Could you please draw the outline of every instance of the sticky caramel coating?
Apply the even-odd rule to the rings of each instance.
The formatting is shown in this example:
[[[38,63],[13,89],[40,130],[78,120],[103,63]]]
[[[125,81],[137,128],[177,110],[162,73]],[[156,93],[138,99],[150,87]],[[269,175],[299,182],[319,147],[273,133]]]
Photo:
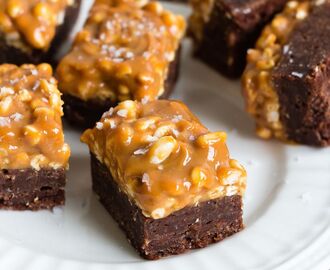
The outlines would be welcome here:
[[[189,32],[198,43],[202,41],[203,37],[204,28],[205,24],[209,22],[211,12],[214,6],[214,0],[202,0],[204,1],[196,0],[190,0],[190,4],[193,10],[192,14],[189,18]]]
[[[0,32],[3,32],[8,44],[18,47],[22,47],[22,43],[26,42],[28,44],[33,48],[37,49],[46,50],[48,49],[56,33],[56,27],[62,23],[64,19],[64,13],[66,8],[74,3],[74,0],[0,0]]]
[[[226,132],[209,132],[183,103],[175,101],[158,100],[145,104],[134,101],[126,101],[121,103],[115,108],[105,113],[102,119],[97,123],[95,128],[85,131],[81,139],[89,146],[90,150],[101,162],[107,166],[123,191],[143,210],[144,215],[155,219],[164,217],[189,205],[195,205],[203,201],[236,194],[243,195],[246,183],[246,173],[243,167],[236,161],[230,158],[226,144]]]
[[[179,46],[180,40],[184,34],[185,24],[183,17],[177,16],[166,10],[157,2],[153,2],[141,8],[126,4],[113,7],[101,4],[95,5],[83,30],[77,35],[72,50],[60,63],[57,72],[60,90],[65,93],[79,98],[86,101],[91,99],[104,100],[109,100],[114,103],[128,99],[143,100],[154,100],[164,93],[164,81],[166,80],[170,62],[174,60],[176,51]]]
[[[96,5],[99,4],[104,4],[108,5],[117,6],[124,3],[127,4],[131,4],[136,5],[140,7],[144,6],[145,5],[150,1],[148,0],[95,0],[94,4]]]
[[[313,1],[289,1],[282,13],[278,14],[268,26],[266,26],[261,36],[257,42],[255,49],[249,49],[247,57],[247,66],[242,78],[243,93],[245,98],[247,111],[255,118],[257,127],[256,130],[258,136],[264,139],[269,139],[273,137],[283,140],[287,140],[285,129],[280,119],[280,107],[278,95],[273,85],[271,78],[272,71],[279,61],[282,53],[288,53],[286,43],[290,35],[297,23],[307,17]]]
[[[56,80],[52,77],[52,69],[50,65],[46,64],[41,64],[37,66],[31,65],[24,65],[20,67],[8,64],[0,65],[0,169],[16,169],[33,168],[37,170],[44,167],[50,167],[56,169],[62,167],[67,167],[68,159],[70,155],[70,148],[64,141],[61,118],[63,114],[62,109],[62,103],[58,89]]]

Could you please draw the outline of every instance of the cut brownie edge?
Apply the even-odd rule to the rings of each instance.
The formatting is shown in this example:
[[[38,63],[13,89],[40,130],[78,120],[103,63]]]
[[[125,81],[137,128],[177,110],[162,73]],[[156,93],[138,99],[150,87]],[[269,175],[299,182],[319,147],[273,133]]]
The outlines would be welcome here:
[[[51,209],[57,206],[65,205],[65,193],[64,189],[66,181],[65,170],[64,168],[59,169],[43,168],[38,171],[30,168],[26,169],[5,169],[0,171],[0,209],[19,210],[30,210]]]
[[[65,119],[73,126],[77,128],[84,129],[93,127],[98,120],[100,119],[104,112],[108,110],[112,107],[118,104],[110,101],[102,101],[95,99],[84,101],[76,97],[69,94],[63,94],[63,99],[64,103],[63,107]],[[165,91],[159,99],[166,99],[171,95],[174,90],[175,86],[180,74],[181,47],[177,50],[175,60],[170,63],[168,74],[167,78],[165,82]]]
[[[300,23],[294,28],[286,45],[290,49],[288,53],[282,54],[279,62],[272,72],[272,80],[280,100],[280,112],[281,120],[285,127],[288,138],[295,142],[308,145],[321,147],[330,145],[330,54],[330,28],[329,23],[330,1],[323,4],[312,8],[310,14]]]
[[[141,209],[132,202],[125,193],[121,192],[118,185],[112,176],[107,167],[97,160],[95,156],[91,153],[91,162],[93,185],[93,189],[99,197],[100,201],[125,233],[129,241],[132,245],[140,254],[143,258],[151,260],[159,259],[171,255],[180,254],[192,249],[202,248],[214,243],[218,242],[242,230],[243,229],[242,210],[242,197],[238,195],[230,196],[203,202],[196,206],[190,206],[175,212],[165,218],[159,219],[154,219],[144,216]]]
[[[224,75],[230,79],[237,79],[241,76],[246,64],[246,54],[248,49],[253,47],[265,24],[271,20],[276,13],[282,9],[285,4],[286,0],[275,0],[269,1],[265,0],[241,1],[233,1],[215,0],[209,16],[209,20],[204,22],[201,41],[197,39],[192,28],[189,35],[195,40],[194,45],[194,56],[216,71]]]

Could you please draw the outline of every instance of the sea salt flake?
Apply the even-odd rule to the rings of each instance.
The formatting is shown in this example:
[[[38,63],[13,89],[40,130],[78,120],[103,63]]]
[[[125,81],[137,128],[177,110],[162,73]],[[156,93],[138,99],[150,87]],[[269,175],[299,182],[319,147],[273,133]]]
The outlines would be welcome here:
[[[19,113],[15,113],[11,115],[10,118],[16,122],[21,121],[19,120],[23,119],[23,115]]]
[[[143,155],[148,152],[148,149],[144,148],[140,149],[139,149],[135,151],[134,150],[134,155]]]
[[[191,186],[191,182],[187,181],[186,180],[183,184],[186,189],[189,190]]]
[[[214,161],[215,151],[214,147],[209,147],[208,155],[207,159],[210,161],[213,161],[213,159]]]
[[[149,99],[150,98],[146,96],[142,98],[141,103],[144,105],[148,103]]]
[[[286,54],[289,52],[289,45],[285,45],[284,47],[283,45],[283,53]]]
[[[10,123],[10,119],[7,117],[0,117],[0,125],[1,127],[8,126]]]
[[[142,183],[146,184],[147,187],[150,192],[151,187],[150,186],[150,178],[148,174],[146,173],[145,172],[142,176],[142,180],[141,178]]]
[[[296,72],[292,72],[291,75],[292,75],[299,78],[303,78],[304,75],[302,73]]]
[[[127,54],[125,55],[126,59],[132,59],[134,57],[134,53],[129,51],[125,53]]]
[[[8,87],[1,87],[0,90],[0,95],[2,96],[11,95],[15,93],[13,89]]]
[[[126,116],[127,118],[128,112],[126,109],[122,109],[118,111],[117,110],[117,115],[118,115],[125,118]]]
[[[59,129],[57,128],[53,128],[53,130],[52,130],[54,134],[58,134],[59,133]]]
[[[183,119],[183,116],[181,115],[174,115],[173,120],[172,118],[172,122],[177,123]]]
[[[102,122],[97,122],[96,125],[96,129],[101,130],[103,129],[104,125]]]

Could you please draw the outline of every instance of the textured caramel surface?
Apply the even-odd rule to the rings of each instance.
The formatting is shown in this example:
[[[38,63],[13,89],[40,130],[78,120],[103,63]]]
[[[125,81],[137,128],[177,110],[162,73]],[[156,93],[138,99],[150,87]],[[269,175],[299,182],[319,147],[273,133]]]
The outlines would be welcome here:
[[[107,166],[123,191],[131,197],[143,211],[144,215],[152,217],[156,219],[164,217],[188,205],[195,205],[202,201],[218,198],[224,196],[243,195],[246,183],[246,173],[244,169],[237,161],[230,159],[226,143],[226,134],[222,132],[211,132],[205,127],[200,122],[189,110],[184,104],[176,101],[159,100],[144,104],[132,101],[126,101],[121,103],[115,108],[105,113],[101,121],[97,123],[95,128],[87,130],[82,136],[82,141],[88,144],[91,152],[95,155],[98,160]]]
[[[26,49],[23,43],[25,42],[31,46],[32,48],[45,50],[48,49],[56,33],[56,27],[63,22],[65,10],[68,6],[73,4],[75,0],[0,0],[0,32],[5,33],[5,38],[8,44],[18,47],[24,47],[20,49]]]
[[[277,15],[270,24],[266,26],[254,49],[249,49],[247,59],[248,63],[242,79],[243,91],[245,98],[247,111],[255,118],[257,126],[257,135],[264,139],[268,139],[274,137],[279,139],[286,140],[287,136],[283,125],[280,118],[280,106],[278,96],[271,79],[271,75],[273,70],[280,60],[282,53],[289,53],[289,49],[286,45],[291,33],[297,24],[306,18],[310,11],[313,1],[289,1],[282,13]]]
[[[125,3],[127,4],[131,4],[136,5],[141,7],[143,6],[149,2],[149,0],[95,0],[94,4],[96,5],[99,4],[103,4],[115,6]]]
[[[174,59],[185,29],[185,23],[183,17],[177,16],[166,10],[156,1],[141,8],[134,5],[124,4],[114,7],[101,4],[95,5],[90,13],[89,18],[84,28],[76,37],[72,50],[60,63],[57,72],[60,90],[65,93],[79,98],[86,101],[90,99],[107,100],[114,102],[130,99],[143,100],[154,100],[164,93],[164,82],[167,77],[169,65]]]
[[[56,80],[52,77],[52,68],[47,64],[41,64],[37,66],[31,65],[24,65],[20,67],[13,65],[6,64],[0,66],[0,169],[22,169],[31,167],[37,170],[45,167],[56,168],[66,167],[70,153],[69,147],[64,141],[61,118],[62,114],[62,103],[58,89]]]
[[[214,6],[214,4],[215,0],[206,0],[202,1],[198,0],[190,0],[190,4],[192,8],[193,12],[189,18],[189,32],[193,35],[197,42],[201,42],[203,38],[203,33],[205,24],[209,22],[211,13]]]

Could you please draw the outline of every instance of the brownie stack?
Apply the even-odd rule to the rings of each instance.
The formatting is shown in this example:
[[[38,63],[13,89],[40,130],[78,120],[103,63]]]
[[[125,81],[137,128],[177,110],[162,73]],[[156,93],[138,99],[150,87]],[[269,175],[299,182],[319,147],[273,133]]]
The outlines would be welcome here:
[[[193,13],[190,19],[190,25],[189,32],[194,42],[194,53],[196,57],[200,59],[208,65],[226,76],[233,78],[238,78],[242,73],[246,64],[246,55],[247,49],[253,47],[262,29],[272,18],[276,13],[280,11],[288,0],[206,0],[202,1],[198,0],[191,0],[191,4],[193,8]]]
[[[330,1],[290,1],[284,11],[276,17],[270,25],[266,27],[257,44],[255,49],[249,51],[248,58],[248,64],[243,79],[244,92],[248,110],[255,118],[257,122],[257,130],[260,137],[267,138],[274,137],[284,140],[314,146],[325,146],[330,144],[330,86],[329,82],[330,70]]]
[[[165,9],[158,2],[152,2],[141,7],[131,1],[110,5],[106,4],[107,0],[100,0],[93,6],[83,30],[77,35],[71,52],[63,58],[58,67],[57,74],[60,89],[64,94],[64,109],[65,115],[71,124],[84,128],[91,127],[97,122],[104,112],[121,101],[130,99],[139,100],[145,102],[156,99],[168,97],[176,82],[179,70],[180,42],[185,30],[185,23],[183,17],[175,15]]]
[[[65,172],[67,168],[70,151],[69,147],[64,141],[61,118],[62,114],[62,103],[56,81],[52,76],[52,68],[47,64],[35,65],[24,65],[20,67],[13,65],[6,64],[0,66],[0,134],[1,138],[0,145],[0,208],[23,210],[51,209],[55,206],[63,205],[65,200],[64,191],[66,180]]]
[[[0,0],[0,48],[0,63],[10,63],[18,65],[28,63],[55,62],[55,56],[62,42],[66,40],[70,32],[75,24],[79,14],[81,0],[38,1],[22,0],[12,1],[4,0]]]
[[[184,104],[174,101],[162,101],[158,100],[144,104],[132,101],[126,101],[107,112],[94,128],[84,132],[82,139],[90,147],[93,188],[98,195],[101,202],[123,230],[129,241],[142,257],[152,260],[171,255],[179,254],[191,249],[200,248],[219,241],[243,229],[242,212],[242,199],[246,183],[246,172],[238,162],[230,158],[225,142],[226,134],[222,132],[209,132],[189,110]]]

